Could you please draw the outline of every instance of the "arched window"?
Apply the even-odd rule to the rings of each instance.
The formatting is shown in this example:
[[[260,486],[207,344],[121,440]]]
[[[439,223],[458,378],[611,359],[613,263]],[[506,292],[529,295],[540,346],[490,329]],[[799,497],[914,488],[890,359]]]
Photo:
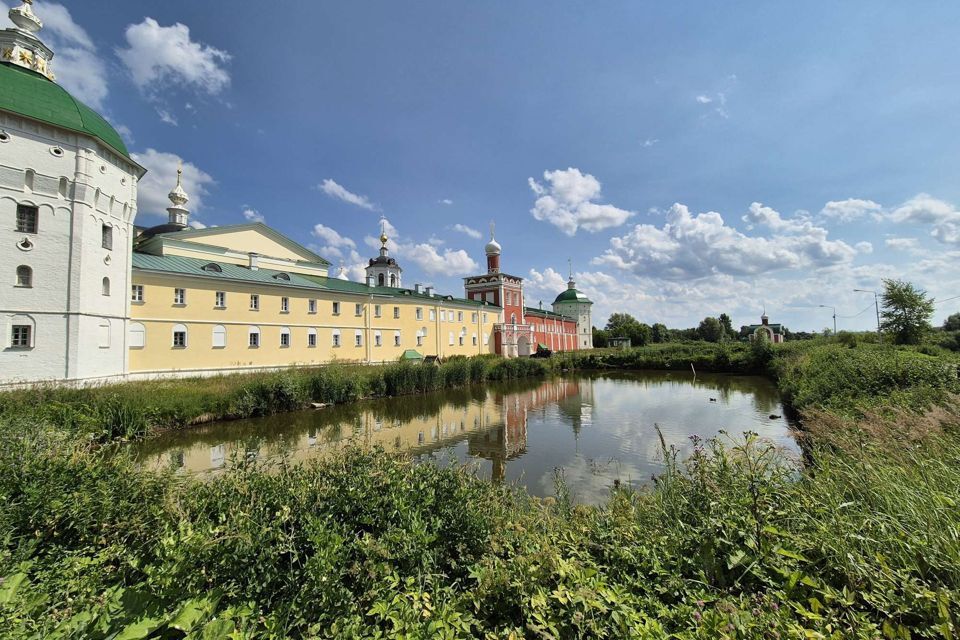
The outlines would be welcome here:
[[[222,325],[215,325],[212,330],[212,348],[226,348],[226,328]]]
[[[314,328],[308,328],[307,333],[307,346],[312,348],[317,346],[317,330]]]
[[[378,330],[374,332],[374,343],[376,347],[382,346],[382,335],[381,331]]]
[[[378,285],[380,286],[384,286],[385,284],[385,275],[381,272],[378,276]]]
[[[222,268],[219,264],[213,263],[208,263],[202,267],[203,271],[218,273],[222,273]]]
[[[341,333],[339,329],[334,329],[332,332],[332,347],[341,347]]]
[[[273,276],[276,280],[290,281],[290,277],[287,273],[281,272]]]
[[[128,344],[129,348],[137,348],[137,349],[145,347],[145,328],[143,324],[134,322],[129,325],[128,331],[129,337]]]
[[[516,324],[516,314],[511,314],[511,324]]]
[[[281,327],[280,332],[280,346],[285,348],[290,346],[291,340],[291,332],[289,327]]]
[[[397,285],[397,279],[396,274],[391,274],[390,277],[390,286],[392,287],[396,287]]]
[[[108,277],[104,277],[102,280],[102,295],[106,296],[110,296],[110,281]]]
[[[186,326],[182,324],[174,324],[172,332],[172,346],[175,348],[187,348],[187,339],[188,331]]]
[[[32,287],[33,282],[32,277],[33,273],[31,267],[24,265],[19,265],[16,270],[16,286],[21,287]]]
[[[250,326],[248,329],[248,346],[251,348],[255,348],[259,347],[260,343],[260,331],[259,327],[255,326]]]

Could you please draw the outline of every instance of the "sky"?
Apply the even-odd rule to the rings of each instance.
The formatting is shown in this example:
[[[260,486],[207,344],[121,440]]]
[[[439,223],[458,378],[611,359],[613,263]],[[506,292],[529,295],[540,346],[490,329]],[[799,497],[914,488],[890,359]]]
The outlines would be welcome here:
[[[46,24],[39,36],[54,49],[58,82],[113,122],[148,173],[140,185],[137,225],[161,224],[178,162],[183,160],[193,224],[211,226],[261,220],[361,278],[384,219],[407,286],[429,282],[445,293],[462,294],[462,277],[486,270],[483,248],[494,220],[503,271],[525,278],[527,304],[550,303],[565,286],[571,263],[578,287],[594,301],[594,324],[601,326],[614,311],[674,327],[695,326],[703,317],[729,313],[736,326],[758,322],[762,311],[796,331],[831,327],[834,306],[839,329],[875,329],[872,292],[888,277],[910,280],[938,300],[934,324],[960,309],[960,129],[960,50],[956,45],[959,3],[789,2],[449,2],[190,1],[36,2],[33,9]]]

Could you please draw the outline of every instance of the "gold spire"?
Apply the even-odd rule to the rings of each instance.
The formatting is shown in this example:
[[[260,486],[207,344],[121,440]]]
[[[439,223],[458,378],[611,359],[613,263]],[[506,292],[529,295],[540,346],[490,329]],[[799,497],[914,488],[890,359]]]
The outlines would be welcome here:
[[[381,216],[380,220],[381,222],[381,231],[380,240],[382,245],[385,247],[388,241],[388,237],[386,233],[385,226],[386,220],[384,216]]]

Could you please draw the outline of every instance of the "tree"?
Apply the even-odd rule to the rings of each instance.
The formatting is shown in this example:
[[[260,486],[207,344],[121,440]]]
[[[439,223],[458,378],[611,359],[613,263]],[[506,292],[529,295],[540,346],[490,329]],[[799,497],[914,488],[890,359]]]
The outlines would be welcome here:
[[[609,316],[605,329],[610,333],[611,337],[624,337],[639,323],[632,315],[625,313],[614,313]]]
[[[960,331],[960,313],[954,313],[945,320],[943,324],[943,330],[948,331]]]
[[[732,339],[734,337],[735,333],[732,326],[732,320],[729,315],[725,313],[721,313],[718,319],[723,328],[725,334],[728,339]]]
[[[703,340],[710,342],[720,342],[724,336],[724,327],[718,319],[713,317],[706,317],[699,325],[697,331],[698,336]]]
[[[931,327],[929,322],[934,312],[934,304],[925,291],[917,288],[912,284],[901,280],[883,279],[884,290],[880,297],[882,305],[881,312],[881,330],[893,334],[896,344],[918,344]]]
[[[661,323],[655,323],[651,329],[651,338],[653,343],[663,343],[669,341],[669,332],[666,326]]]
[[[609,332],[603,329],[592,327],[593,343],[593,347],[598,348],[603,348],[608,346],[609,338]]]

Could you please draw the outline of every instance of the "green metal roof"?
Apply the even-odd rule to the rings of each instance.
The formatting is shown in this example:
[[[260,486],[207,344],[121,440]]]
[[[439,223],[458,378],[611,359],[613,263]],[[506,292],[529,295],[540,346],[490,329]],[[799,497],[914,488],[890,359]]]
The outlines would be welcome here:
[[[12,65],[0,63],[0,110],[4,110],[35,120],[96,138],[124,157],[130,159],[129,153],[121,137],[107,121],[93,110],[74,98],[61,86],[34,72]]]
[[[216,279],[270,284],[314,289],[318,288],[315,283],[297,274],[266,269],[251,270],[249,268],[229,263],[177,256],[159,256],[135,251],[132,255],[132,266],[134,270],[151,271],[184,275],[201,276]],[[219,265],[220,271],[204,270],[203,266],[214,264]],[[284,272],[290,280],[275,277]]]
[[[593,303],[582,293],[575,289],[569,289],[568,289],[559,294],[555,300],[554,304],[562,302],[570,302]]]
[[[538,315],[549,318],[560,319],[570,321],[576,321],[575,318],[551,311],[533,307],[525,307],[525,315]]]
[[[413,349],[409,349],[404,351],[400,358],[402,360],[411,360],[422,361],[425,357],[417,351]]]
[[[311,280],[326,289],[348,293],[372,294],[400,298],[410,298],[419,299],[428,302],[450,302],[460,305],[464,305],[490,309],[494,311],[499,311],[500,307],[493,304],[436,293],[432,296],[422,293],[418,293],[412,289],[378,286],[371,287],[363,283],[340,279],[335,277],[324,277],[307,275],[301,277]]]

